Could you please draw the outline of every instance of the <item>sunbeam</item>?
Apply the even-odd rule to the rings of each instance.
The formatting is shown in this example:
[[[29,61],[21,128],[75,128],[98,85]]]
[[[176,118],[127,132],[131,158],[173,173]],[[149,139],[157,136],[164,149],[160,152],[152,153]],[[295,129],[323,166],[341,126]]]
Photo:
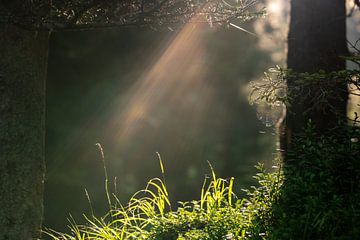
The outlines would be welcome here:
[[[206,110],[206,106],[211,95],[210,89],[204,84],[205,62],[204,50],[200,32],[201,25],[189,23],[179,32],[156,62],[134,85],[130,91],[131,97],[125,109],[119,109],[115,111],[113,117],[108,125],[108,130],[107,134],[112,134],[114,142],[117,142],[120,148],[125,145],[141,129],[145,127],[151,129],[153,133],[160,131],[163,123],[168,120],[172,121],[176,121],[180,118],[184,118],[194,123],[202,117],[202,112]],[[156,115],[160,113],[166,120],[159,120]]]

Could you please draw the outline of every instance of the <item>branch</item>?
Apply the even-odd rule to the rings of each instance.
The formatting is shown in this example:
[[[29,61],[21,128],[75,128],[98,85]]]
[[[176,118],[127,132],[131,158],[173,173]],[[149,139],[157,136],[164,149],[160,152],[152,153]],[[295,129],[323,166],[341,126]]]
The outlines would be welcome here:
[[[91,0],[79,5],[69,5],[53,6],[54,12],[47,16],[39,16],[25,12],[15,12],[0,15],[0,22],[13,24],[26,29],[35,31],[40,30],[60,31],[69,30],[81,30],[103,28],[111,28],[131,26],[160,26],[171,27],[177,24],[182,24],[189,21],[214,23],[222,24],[224,23],[229,24],[230,20],[239,19],[246,21],[262,13],[260,11],[251,13],[249,9],[254,6],[256,0],[251,0],[238,6],[233,6],[223,0],[152,0],[154,1],[146,0],[115,0],[111,1],[97,0]],[[195,15],[200,16],[194,19]]]

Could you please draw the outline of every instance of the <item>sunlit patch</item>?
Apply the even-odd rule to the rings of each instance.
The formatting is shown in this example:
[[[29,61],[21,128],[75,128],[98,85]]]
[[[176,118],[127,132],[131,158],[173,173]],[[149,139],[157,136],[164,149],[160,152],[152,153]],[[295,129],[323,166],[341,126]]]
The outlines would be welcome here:
[[[358,121],[360,120],[355,118],[360,115],[360,92],[357,88],[357,87],[352,84],[351,84],[348,86],[349,94],[350,92],[349,97],[347,109],[347,114],[349,119],[352,120],[356,119]],[[355,122],[358,127],[360,124],[359,122]],[[354,123],[353,121],[349,121],[352,123]]]
[[[289,17],[290,5],[290,1],[284,0],[266,0],[266,4],[267,12],[269,16],[264,19],[259,19],[255,22],[254,26],[254,30],[257,35],[261,36],[258,41],[260,48],[270,53],[271,57],[275,64],[284,65],[285,63],[286,55],[284,50],[286,49],[286,42],[288,29]]]
[[[270,1],[272,2],[268,3],[267,10],[268,8],[269,13],[277,13],[277,14],[283,10],[282,2],[280,1]]]

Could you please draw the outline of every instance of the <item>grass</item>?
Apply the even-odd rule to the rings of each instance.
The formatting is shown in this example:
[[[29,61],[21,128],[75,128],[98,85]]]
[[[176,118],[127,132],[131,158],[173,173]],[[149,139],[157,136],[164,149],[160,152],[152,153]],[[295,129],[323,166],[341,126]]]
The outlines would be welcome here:
[[[155,178],[150,180],[145,188],[135,193],[126,205],[122,205],[115,195],[109,193],[106,186],[108,200],[110,208],[108,213],[101,217],[83,215],[87,223],[79,226],[71,216],[69,223],[70,233],[61,233],[54,230],[47,230],[43,232],[54,240],[90,240],[94,239],[103,240],[143,239],[156,240],[211,239],[266,239],[268,233],[262,232],[263,228],[255,225],[259,223],[257,219],[265,218],[271,208],[271,204],[275,199],[281,181],[279,171],[268,174],[260,163],[257,167],[260,172],[254,177],[259,181],[259,186],[246,190],[248,198],[239,199],[233,191],[234,178],[226,179],[217,177],[211,165],[211,177],[205,179],[201,189],[199,200],[187,202],[179,202],[176,211],[170,202],[165,180],[163,164],[159,154],[160,167],[162,174],[162,178]]]
[[[224,240],[263,239],[272,240],[305,239],[358,239],[360,235],[360,163],[359,159],[360,149],[360,128],[352,128],[347,131],[341,131],[342,135],[318,136],[309,125],[303,136],[299,137],[291,152],[286,153],[289,164],[281,165],[276,163],[274,171],[267,171],[262,164],[257,164],[258,173],[254,176],[258,184],[245,190],[246,198],[238,198],[234,192],[234,178],[225,179],[217,177],[210,164],[211,173],[210,177],[205,179],[201,189],[199,199],[187,202],[181,202],[175,209],[169,200],[169,194],[166,187],[163,164],[159,155],[160,168],[162,173],[162,178],[151,179],[143,190],[136,192],[126,205],[122,205],[115,195],[108,192],[109,187],[105,186],[109,205],[109,211],[104,217],[84,216],[87,224],[79,225],[70,217],[70,233],[61,233],[51,230],[44,231],[53,240],[112,240],[135,239],[158,240]]]

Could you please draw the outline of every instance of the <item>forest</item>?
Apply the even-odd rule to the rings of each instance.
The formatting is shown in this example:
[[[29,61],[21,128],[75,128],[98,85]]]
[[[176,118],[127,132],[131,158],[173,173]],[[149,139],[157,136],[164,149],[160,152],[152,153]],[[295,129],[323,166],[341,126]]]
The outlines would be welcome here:
[[[134,239],[165,240],[282,239],[359,239],[360,234],[360,4],[357,0],[50,0],[0,0],[0,240],[44,239],[59,240],[116,240]]]

